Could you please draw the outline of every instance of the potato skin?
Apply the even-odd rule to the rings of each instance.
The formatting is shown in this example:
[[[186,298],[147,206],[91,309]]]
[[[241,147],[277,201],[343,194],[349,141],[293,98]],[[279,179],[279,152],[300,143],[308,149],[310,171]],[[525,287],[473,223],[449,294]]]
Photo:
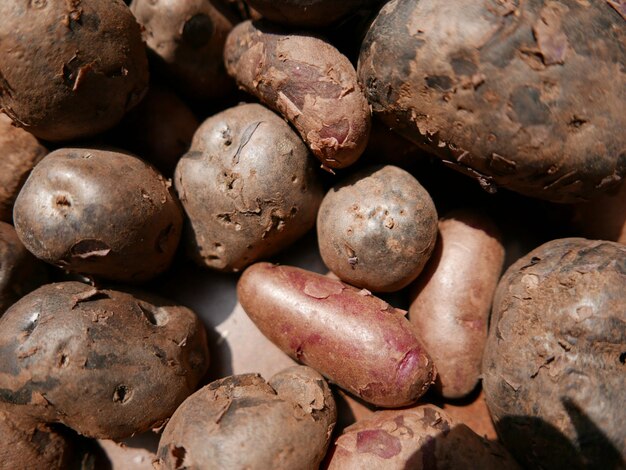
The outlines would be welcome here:
[[[192,311],[153,296],[98,289],[75,281],[46,285],[31,293],[12,306],[0,319],[0,349],[4,359],[0,365],[0,408],[31,417],[42,422],[60,422],[86,436],[107,439],[120,439],[159,426],[195,388],[207,368],[208,353],[204,328]]]
[[[502,442],[520,462],[531,468],[619,468],[625,464],[626,446],[624,427],[626,420],[626,376],[624,372],[626,335],[626,246],[612,242],[571,238],[553,240],[537,248],[511,266],[500,281],[495,295],[489,336],[484,354],[483,379],[486,400]]]
[[[347,428],[341,436],[336,440],[334,453],[329,465],[328,470],[359,470],[363,469],[406,470],[426,470],[430,469],[453,470],[464,468],[474,468],[498,470],[519,468],[508,452],[497,443],[481,438],[465,425],[455,422],[441,409],[433,405],[425,405],[401,410],[389,410],[377,411],[369,418],[362,420]]]
[[[276,374],[268,383],[256,374],[234,375],[211,383],[188,398],[174,414],[165,428],[159,446],[158,456],[161,469],[285,469],[317,469],[325,454],[336,419],[336,411],[333,396],[323,377],[309,367],[295,366]]]
[[[206,120],[196,132],[190,150],[178,163],[174,178],[175,186],[190,222],[189,253],[199,264],[223,271],[238,271],[260,258],[270,256],[303,235],[313,227],[323,192],[314,167],[313,160],[302,141],[283,119],[260,104],[246,104],[226,110]]]
[[[348,59],[327,42],[319,38],[303,34],[290,34],[261,22],[246,21],[236,26],[228,36],[224,51],[224,58],[227,70],[241,88],[255,96],[270,108],[279,112],[292,123],[312,152],[326,168],[344,168],[355,162],[363,152],[367,144],[371,125],[370,110],[357,79],[355,70]]]
[[[342,280],[352,285],[378,292],[393,292],[405,287],[419,275],[433,251],[437,237],[437,213],[434,203],[427,192],[411,174],[395,166],[388,165],[363,170],[353,175],[330,190],[324,198],[317,217],[317,230],[320,253],[327,267]]]
[[[470,393],[478,382],[481,372],[483,351],[487,337],[489,316],[493,298],[503,266],[505,253],[500,234],[493,221],[479,212],[470,210],[460,210],[448,214],[439,223],[439,237],[435,251],[426,268],[413,287],[412,302],[409,311],[409,318],[434,362],[438,374],[435,386],[441,395],[447,398],[460,398]]]
[[[619,182],[626,173],[626,113],[626,95],[624,63],[626,59],[624,20],[607,2],[566,2],[537,0],[502,2],[491,0],[469,4],[461,0],[441,3],[435,0],[394,0],[385,5],[371,27],[362,46],[358,69],[359,77],[374,112],[391,127],[439,156],[449,166],[476,178],[489,191],[501,186],[529,196],[560,202],[579,202],[596,196]]]
[[[121,152],[92,148],[64,148],[52,152],[41,161],[32,172],[18,196],[14,208],[15,227],[21,242],[37,257],[65,269],[108,279],[129,282],[144,282],[167,269],[176,251],[182,230],[182,210],[170,187],[171,183],[161,176],[154,168],[135,156]]]
[[[139,102],[147,90],[149,74],[146,54],[139,26],[122,0],[47,0],[34,2],[20,1],[0,1],[0,107],[18,125],[40,138],[52,141],[62,141],[91,136],[113,127],[125,113]]]
[[[435,375],[431,361],[402,312],[373,296],[367,290],[360,290],[336,280],[297,268],[266,263],[257,263],[246,270],[240,279],[237,288],[239,300],[245,311],[266,336],[293,358],[317,370],[333,382],[368,402],[383,407],[397,407],[412,404],[427,390]]]

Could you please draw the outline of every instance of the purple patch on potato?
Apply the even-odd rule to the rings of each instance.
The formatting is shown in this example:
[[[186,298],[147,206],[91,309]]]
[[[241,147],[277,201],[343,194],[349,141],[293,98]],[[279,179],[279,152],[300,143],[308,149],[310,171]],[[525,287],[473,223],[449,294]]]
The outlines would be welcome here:
[[[357,453],[372,453],[384,459],[389,459],[397,455],[401,452],[402,447],[399,439],[380,429],[360,431],[357,435]]]

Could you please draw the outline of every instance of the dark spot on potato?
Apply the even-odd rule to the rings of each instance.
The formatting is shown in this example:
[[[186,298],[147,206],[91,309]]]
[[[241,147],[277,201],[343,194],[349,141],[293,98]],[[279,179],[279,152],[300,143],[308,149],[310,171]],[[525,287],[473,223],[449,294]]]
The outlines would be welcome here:
[[[478,69],[476,64],[470,59],[466,57],[462,56],[455,56],[450,59],[450,63],[455,73],[455,74],[465,76],[472,76],[477,73]]]
[[[183,27],[182,36],[183,40],[193,48],[198,49],[209,43],[212,37],[214,30],[214,26],[212,20],[207,15],[200,13],[193,15],[189,20],[187,20]]]
[[[19,405],[28,405],[31,401],[33,391],[44,393],[53,389],[59,386],[60,382],[58,379],[49,377],[42,381],[29,381],[16,391],[10,390],[4,388],[0,389],[0,402],[2,402]]]
[[[626,352],[622,352],[619,357],[619,360],[621,364],[626,364]]]
[[[94,257],[104,257],[110,253],[111,249],[105,242],[94,239],[85,239],[76,243],[71,247],[70,252],[71,256],[83,259]]]
[[[540,91],[536,88],[528,86],[520,86],[515,89],[511,95],[511,104],[517,120],[524,125],[538,125],[546,123],[550,120],[550,113],[549,109],[541,100]]]
[[[64,354],[62,354],[58,362],[58,367],[63,368],[61,367],[66,367],[69,363],[69,359],[68,355]]]
[[[118,385],[115,389],[113,395],[113,402],[124,404],[131,400],[132,396],[132,390],[128,386],[124,385]]]
[[[60,194],[55,197],[55,205],[61,207],[71,207],[72,205],[70,198],[66,195],[62,194]]]
[[[104,369],[119,364],[118,359],[116,355],[112,353],[106,354],[99,354],[93,351],[90,351],[87,356],[87,358],[84,367],[89,370],[98,369]]]
[[[174,465],[175,463],[175,468],[178,469],[183,468],[186,451],[184,447],[180,446],[175,446],[171,449],[171,453],[175,460]]]
[[[20,370],[20,366],[18,365],[17,356],[14,352],[17,350],[18,346],[16,341],[12,341],[0,347],[0,358],[3,358],[0,361],[0,373],[7,374],[15,376],[19,374]]]
[[[452,81],[449,76],[441,75],[432,75],[434,76],[429,76],[425,78],[426,83],[428,87],[444,91],[451,89],[452,85]]]
[[[575,116],[574,115],[568,123],[569,124],[567,125],[576,130],[580,128],[589,121],[586,121],[588,120]]]
[[[384,459],[389,459],[399,454],[402,450],[402,446],[398,438],[381,429],[360,431],[357,435],[357,443],[356,445],[358,453],[369,453],[374,454]]]

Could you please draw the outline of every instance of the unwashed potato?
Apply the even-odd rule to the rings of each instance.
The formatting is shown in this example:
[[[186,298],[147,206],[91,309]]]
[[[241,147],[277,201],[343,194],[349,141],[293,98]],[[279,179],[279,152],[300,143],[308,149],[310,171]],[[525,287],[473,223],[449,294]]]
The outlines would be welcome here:
[[[22,129],[15,127],[8,116],[0,114],[0,221],[11,222],[14,201],[33,167],[47,154],[47,150],[40,144],[34,136]]]
[[[177,91],[195,100],[218,99],[235,87],[225,70],[222,55],[227,35],[234,25],[234,18],[223,9],[218,6],[218,2],[205,0],[133,0],[131,10],[144,29],[144,36],[149,48],[158,59],[160,67]]]
[[[199,264],[223,271],[238,271],[260,258],[269,257],[312,229],[323,193],[312,159],[303,142],[284,120],[260,104],[245,104],[224,111],[207,119],[196,132],[190,150],[178,163],[173,181],[189,220],[189,253]]]
[[[55,431],[47,425],[34,422],[17,415],[0,411],[0,466],[7,469],[18,470],[44,469],[49,470],[66,470],[72,450],[71,442],[62,434]]]
[[[75,281],[46,285],[27,295],[11,307],[0,319],[0,347],[3,357],[0,367],[0,408],[31,417],[42,422],[60,422],[86,436],[107,439],[119,439],[160,426],[195,388],[209,365],[205,331],[199,320],[191,310],[151,296],[98,289]]]
[[[134,282],[146,281],[167,269],[176,251],[182,230],[182,211],[169,182],[152,167],[137,157],[123,152],[91,148],[63,148],[50,153],[34,169],[19,194],[14,207],[14,220],[17,233],[26,248],[39,258],[60,267],[71,271],[119,281]]]
[[[626,372],[626,246],[612,242],[571,238],[553,240],[537,248],[511,266],[500,281],[494,300],[490,330],[483,361],[483,384],[487,403],[495,422],[501,440],[517,459],[530,468],[623,468],[626,463]]]
[[[437,237],[437,214],[435,206],[428,193],[412,175],[397,167],[389,165],[361,170],[334,187],[326,194],[317,216],[317,230],[320,253],[327,267],[342,280],[352,285],[373,291],[386,292],[396,291],[408,285],[419,275],[433,251]]]
[[[0,316],[15,302],[22,297],[47,281],[47,273],[46,266],[29,253],[22,244],[12,226],[0,221]]]
[[[475,210],[459,210],[448,214],[439,223],[439,237],[435,251],[426,268],[413,287],[412,302],[409,311],[409,318],[434,362],[438,374],[435,386],[445,398],[459,398],[471,393],[480,379],[483,351],[487,337],[489,317],[493,297],[502,269],[505,253],[498,229],[490,218]]]
[[[626,173],[626,70],[626,32],[623,19],[610,1],[489,1],[480,2],[424,0],[393,0],[385,5],[371,27],[362,46],[358,67],[359,77],[374,112],[391,127],[436,154],[452,167],[476,178],[490,191],[500,186],[531,196],[559,202],[576,202],[595,197],[619,182]]]
[[[240,87],[254,95],[269,107],[279,112],[292,123],[315,156],[328,168],[344,168],[355,162],[363,152],[367,144],[371,125],[370,110],[352,65],[347,58],[326,41],[314,36],[303,34],[291,34],[264,23],[247,21],[236,26],[229,35],[224,50],[224,59],[228,73],[234,77]]]
[[[122,0],[61,0],[27,1],[7,0],[0,2],[0,107],[18,125],[40,138],[52,141],[62,141],[95,135],[114,126],[128,110],[137,104],[146,92],[148,83],[148,63],[138,24]]]
[[[237,289],[239,300],[245,311],[266,336],[293,358],[317,370],[333,382],[371,404],[387,407],[397,407],[412,404],[425,392],[434,380],[433,365],[403,312],[392,307],[366,290],[361,290],[325,276],[294,267],[257,263],[246,270],[239,281]]]
[[[442,410],[433,405],[425,405],[401,410],[378,411],[371,416],[352,425],[336,440],[328,470],[360,470],[365,469],[396,470],[454,470],[468,468],[500,470],[519,468],[508,452],[497,443],[481,438],[465,425],[454,421]]]
[[[312,369],[302,366],[294,366],[275,375],[267,382],[256,374],[237,375],[218,380],[201,389],[190,397],[178,408],[165,428],[159,446],[158,455],[162,469],[257,469],[264,470],[317,469],[325,454],[336,419],[335,403],[330,389],[322,377]]]

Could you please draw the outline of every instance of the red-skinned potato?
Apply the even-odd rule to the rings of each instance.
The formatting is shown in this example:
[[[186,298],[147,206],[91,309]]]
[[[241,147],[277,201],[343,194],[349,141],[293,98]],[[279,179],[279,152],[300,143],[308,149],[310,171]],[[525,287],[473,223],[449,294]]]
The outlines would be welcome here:
[[[327,42],[319,38],[303,34],[290,34],[263,23],[247,21],[236,26],[229,35],[225,46],[224,57],[228,73],[234,77],[240,87],[254,95],[270,108],[279,112],[292,123],[312,152],[326,168],[344,168],[355,162],[363,152],[367,144],[371,125],[370,110],[356,77],[356,73],[349,60]]]
[[[487,336],[489,316],[493,297],[503,265],[505,252],[497,226],[486,216],[474,210],[461,210],[447,214],[439,223],[439,236],[436,249],[426,268],[413,287],[413,298],[409,311],[409,318],[434,362],[438,374],[435,386],[445,398],[460,398],[468,394],[474,389],[480,378],[483,352]]]
[[[398,407],[414,403],[428,388],[433,381],[435,373],[432,364],[403,312],[394,308],[365,290],[361,290],[325,276],[294,267],[257,263],[244,272],[237,286],[238,297],[245,311],[266,336],[293,358],[317,370],[333,382],[368,402],[382,407]]]

